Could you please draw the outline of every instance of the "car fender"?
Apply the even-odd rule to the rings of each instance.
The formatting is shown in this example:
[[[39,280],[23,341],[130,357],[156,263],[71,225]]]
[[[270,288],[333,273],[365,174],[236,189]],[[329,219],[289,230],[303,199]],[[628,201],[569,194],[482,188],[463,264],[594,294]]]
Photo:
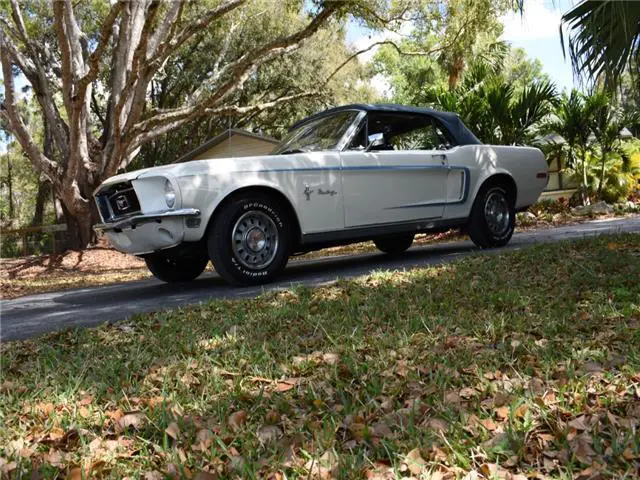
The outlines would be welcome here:
[[[287,199],[293,211],[297,216],[295,205],[292,201],[290,196],[281,185],[267,179],[253,175],[249,177],[240,179],[236,176],[232,182],[228,181],[216,182],[216,175],[212,176],[213,182],[219,187],[214,189],[205,187],[196,189],[199,194],[192,195],[188,198],[187,203],[197,205],[201,212],[201,220],[200,225],[196,228],[187,229],[186,236],[186,240],[191,241],[197,241],[203,238],[217,208],[227,199],[235,193],[246,188],[266,188],[277,192]],[[185,177],[180,177],[177,182],[181,184],[181,192],[190,191],[188,184],[185,180]]]

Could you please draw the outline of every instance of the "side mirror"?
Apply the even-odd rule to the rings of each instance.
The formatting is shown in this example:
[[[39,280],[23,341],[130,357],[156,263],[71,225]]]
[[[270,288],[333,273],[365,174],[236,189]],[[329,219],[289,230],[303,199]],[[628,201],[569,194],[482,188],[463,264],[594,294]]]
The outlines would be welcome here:
[[[368,139],[369,144],[368,145],[366,149],[367,152],[373,148],[378,147],[384,145],[384,136],[382,133],[378,133],[369,136]]]

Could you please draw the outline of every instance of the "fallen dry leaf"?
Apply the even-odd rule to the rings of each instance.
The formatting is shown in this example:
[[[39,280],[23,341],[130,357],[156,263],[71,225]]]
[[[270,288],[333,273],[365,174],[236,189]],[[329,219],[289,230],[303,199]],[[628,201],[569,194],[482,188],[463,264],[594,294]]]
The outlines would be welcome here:
[[[280,422],[281,421],[281,417],[280,413],[274,410],[270,410],[265,416],[265,422],[269,424],[276,424]]]
[[[444,432],[448,431],[449,427],[448,423],[445,421],[441,419],[437,418],[430,418],[427,422],[427,427],[438,432]]]
[[[631,448],[627,447],[623,452],[622,455],[624,459],[628,461],[632,461],[637,457],[633,452]]]
[[[491,419],[487,418],[480,421],[480,422],[487,430],[492,431],[496,431],[497,427],[496,423]]]
[[[180,433],[181,433],[180,428],[176,422],[171,422],[165,430],[165,433],[170,437],[175,440],[179,439]]]
[[[373,425],[370,430],[371,435],[375,437],[382,438],[390,438],[394,436],[393,432],[389,426],[383,421],[379,421],[374,424]]]
[[[243,456],[237,455],[232,455],[228,457],[226,466],[227,470],[232,473],[241,474],[245,469],[246,465],[246,461]]]
[[[476,395],[477,391],[473,388],[469,387],[464,387],[466,388],[462,388],[459,392],[460,397],[465,399],[469,399]]]
[[[275,387],[275,391],[278,392],[285,392],[290,390],[294,388],[298,385],[299,381],[299,379],[293,378],[291,379],[287,379],[279,381],[277,383]]]
[[[43,459],[48,463],[53,466],[58,466],[56,467],[62,466],[64,459],[64,454],[58,450],[50,449],[48,453],[43,455]]]
[[[505,420],[509,418],[510,411],[509,407],[505,406],[503,406],[495,409],[496,416],[501,420]]]
[[[235,412],[229,416],[228,423],[230,427],[234,432],[240,430],[247,420],[247,414],[245,410],[240,410]]]
[[[545,386],[544,381],[538,378],[532,378],[529,382],[528,386],[529,390],[535,394],[540,396],[544,394],[545,392]]]
[[[571,449],[576,459],[582,463],[587,465],[591,464],[591,457],[595,456],[596,454],[591,445],[591,438],[586,434],[581,434],[583,435],[576,436],[571,443]]]
[[[328,450],[318,459],[311,459],[305,464],[305,468],[309,471],[309,477],[311,478],[328,479],[333,478],[336,469],[338,465],[338,458],[332,451]]]
[[[144,476],[144,480],[164,480],[165,476],[160,472],[155,470],[154,471],[146,472]]]
[[[258,438],[263,445],[269,443],[273,442],[277,440],[283,436],[283,433],[280,427],[273,425],[266,425],[259,428],[256,434]]]
[[[214,474],[209,472],[201,471],[202,472],[198,472],[194,478],[194,480],[214,480],[218,479],[218,476]]]
[[[511,478],[511,473],[497,464],[493,463],[485,463],[480,466],[480,471],[486,478],[491,479],[502,479]]]
[[[410,451],[405,457],[404,462],[411,473],[415,475],[419,475],[426,467],[426,462],[422,457],[419,449],[416,448]]]
[[[575,429],[575,430],[582,431],[590,430],[588,423],[588,421],[585,415],[582,415],[568,422],[568,426]]]
[[[200,429],[196,434],[196,442],[200,447],[204,447],[204,449],[208,449],[211,445],[213,443],[214,435],[212,431],[208,429]]]
[[[365,475],[366,479],[371,480],[396,480],[396,475],[392,468],[382,463],[376,462],[373,467],[365,469]]]
[[[147,419],[143,412],[129,412],[122,415],[122,417],[117,420],[117,426],[120,431],[124,430],[130,427],[132,427],[137,430],[140,430],[145,424]]]

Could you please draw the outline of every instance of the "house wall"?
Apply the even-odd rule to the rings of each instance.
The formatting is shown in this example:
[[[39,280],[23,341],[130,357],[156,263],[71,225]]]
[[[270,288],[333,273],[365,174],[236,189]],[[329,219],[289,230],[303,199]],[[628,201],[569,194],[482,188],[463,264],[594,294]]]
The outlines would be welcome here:
[[[218,158],[240,157],[265,155],[272,151],[275,146],[273,143],[254,138],[248,137],[241,135],[233,135],[204,152],[201,153],[193,159],[198,160]]]
[[[575,191],[578,185],[575,181],[569,178],[566,174],[562,172],[562,167],[555,157],[550,163],[548,168],[549,176],[549,180],[544,192],[554,192],[556,191],[565,192],[570,190]],[[559,195],[563,197],[567,195]]]

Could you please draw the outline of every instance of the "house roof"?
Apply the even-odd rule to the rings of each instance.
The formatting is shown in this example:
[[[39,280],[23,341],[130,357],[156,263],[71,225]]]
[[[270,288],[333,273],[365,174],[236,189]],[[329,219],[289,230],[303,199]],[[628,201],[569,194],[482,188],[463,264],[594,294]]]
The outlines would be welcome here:
[[[260,140],[269,143],[276,145],[280,142],[275,138],[254,133],[240,129],[229,129],[216,136],[206,141],[196,148],[188,152],[177,159],[175,163],[180,163],[192,160],[194,158],[200,154],[212,148],[230,138],[237,135]]]
[[[480,140],[466,127],[457,114],[449,112],[444,112],[425,107],[417,107],[394,104],[352,104],[332,108],[303,119],[294,124],[290,129],[293,129],[310,121],[345,110],[362,110],[370,112],[404,113],[422,115],[428,115],[437,119],[446,127],[453,136],[459,145],[474,144],[481,144]]]

